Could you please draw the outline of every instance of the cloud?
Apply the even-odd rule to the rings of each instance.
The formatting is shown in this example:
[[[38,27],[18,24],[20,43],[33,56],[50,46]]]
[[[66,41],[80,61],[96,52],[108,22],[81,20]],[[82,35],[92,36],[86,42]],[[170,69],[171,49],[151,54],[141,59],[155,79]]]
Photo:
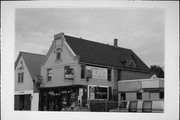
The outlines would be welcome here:
[[[31,51],[32,47],[34,52],[43,53],[48,50],[53,39],[53,35],[60,32],[77,37],[82,37],[82,38],[107,44],[113,44],[113,39],[116,38],[120,41],[118,41],[120,47],[130,48],[138,54],[144,60],[148,63],[148,65],[156,63],[164,64],[162,58],[165,51],[161,49],[164,47],[164,10],[155,8],[149,9],[145,9],[141,8],[135,9],[136,8],[128,9],[108,9],[104,8],[100,9],[80,8],[43,8],[27,8],[25,9],[16,9],[16,39],[15,43],[16,53],[20,50],[27,50]],[[153,51],[158,45],[159,49],[160,47],[159,54]],[[148,54],[152,58],[151,60],[147,59]]]

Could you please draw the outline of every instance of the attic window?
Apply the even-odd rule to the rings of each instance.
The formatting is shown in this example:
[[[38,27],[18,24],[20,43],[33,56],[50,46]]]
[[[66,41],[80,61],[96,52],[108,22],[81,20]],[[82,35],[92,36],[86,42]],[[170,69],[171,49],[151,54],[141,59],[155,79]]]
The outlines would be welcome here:
[[[129,60],[129,66],[134,66],[134,62],[131,60]]]
[[[129,60],[127,65],[130,67],[136,67],[136,65],[134,61],[133,60]]]
[[[23,64],[23,62],[21,60],[19,67],[18,65],[18,70],[23,70],[24,69]]]
[[[56,51],[56,60],[60,60],[61,58],[61,50],[62,52],[61,48],[57,48]]]

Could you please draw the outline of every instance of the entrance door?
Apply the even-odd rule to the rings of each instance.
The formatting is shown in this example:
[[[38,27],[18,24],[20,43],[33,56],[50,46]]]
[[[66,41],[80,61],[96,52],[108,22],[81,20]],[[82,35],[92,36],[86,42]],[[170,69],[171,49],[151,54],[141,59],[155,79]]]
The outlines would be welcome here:
[[[31,98],[30,100],[31,96],[32,95],[28,94],[26,95],[16,95],[15,98],[15,110],[30,110],[31,108]]]
[[[62,94],[61,98],[61,102],[62,108],[66,108],[68,105],[68,95],[66,94]]]
[[[58,95],[54,97],[54,110],[57,111],[61,111],[62,108],[61,103],[61,97],[62,96]]]

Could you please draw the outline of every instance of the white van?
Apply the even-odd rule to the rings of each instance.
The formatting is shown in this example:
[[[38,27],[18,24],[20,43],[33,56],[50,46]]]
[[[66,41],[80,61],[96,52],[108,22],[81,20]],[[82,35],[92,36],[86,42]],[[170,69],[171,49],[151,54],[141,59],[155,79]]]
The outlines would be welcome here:
[[[164,110],[164,101],[162,100],[149,100],[145,101],[130,101],[122,102],[121,107],[118,107],[120,108],[110,110],[110,112],[144,112],[148,113],[146,112],[153,113],[162,113]]]

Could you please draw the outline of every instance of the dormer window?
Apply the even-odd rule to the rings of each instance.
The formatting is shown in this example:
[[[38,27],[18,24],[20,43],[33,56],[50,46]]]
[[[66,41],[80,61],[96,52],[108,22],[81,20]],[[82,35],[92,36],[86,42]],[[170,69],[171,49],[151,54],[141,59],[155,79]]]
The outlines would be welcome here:
[[[136,65],[134,61],[135,60],[133,60],[129,59],[131,60],[126,60],[126,62],[123,62],[126,67],[134,67],[132,68],[136,67]]]
[[[57,48],[56,51],[56,60],[60,60],[61,58],[61,50],[62,52],[61,48]]]
[[[134,66],[134,62],[131,60],[129,60],[129,66]]]

